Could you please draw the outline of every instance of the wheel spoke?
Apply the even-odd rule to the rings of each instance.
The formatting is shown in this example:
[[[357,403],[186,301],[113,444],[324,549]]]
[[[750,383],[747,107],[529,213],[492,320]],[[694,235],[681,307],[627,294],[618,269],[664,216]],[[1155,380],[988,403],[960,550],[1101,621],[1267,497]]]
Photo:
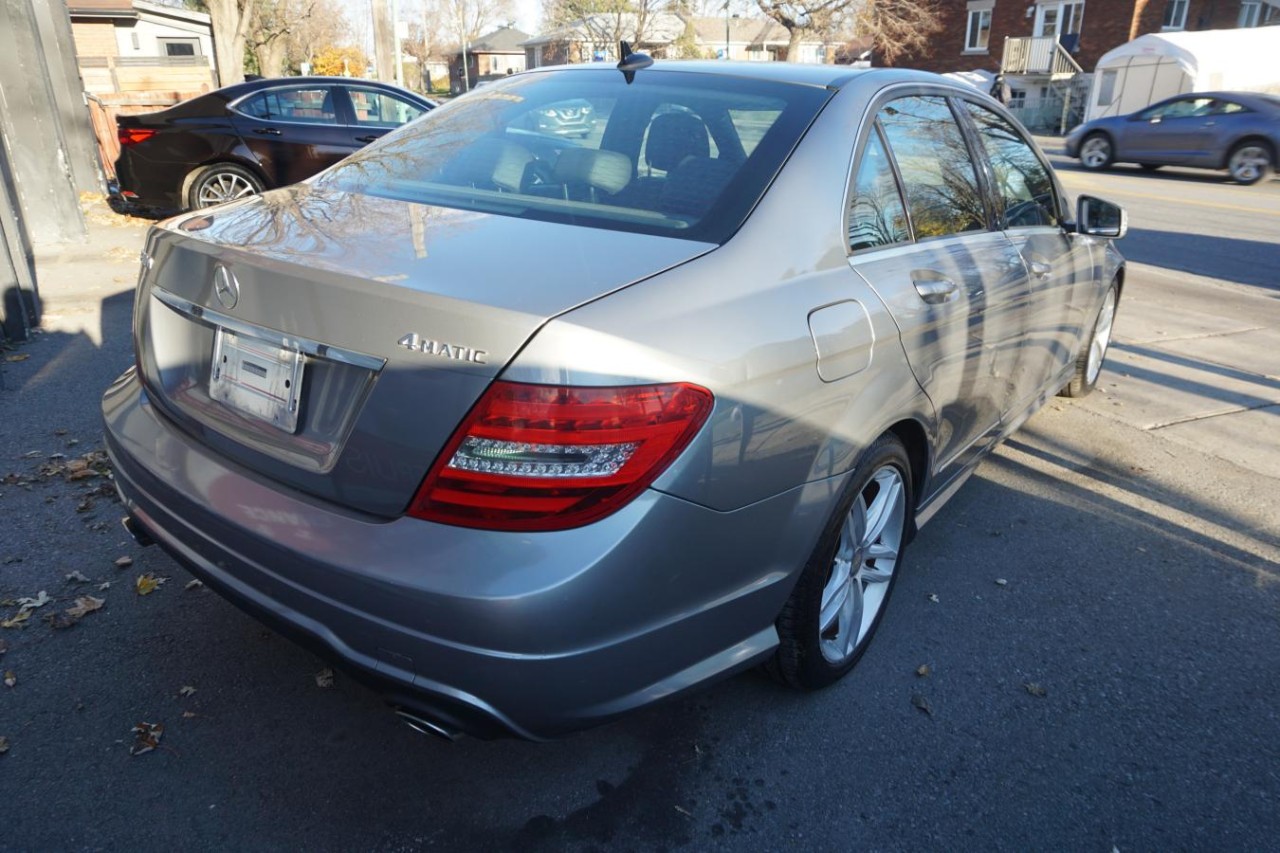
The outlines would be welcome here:
[[[864,603],[863,586],[852,579],[848,586],[849,592],[839,614],[839,627],[837,637],[842,639],[842,657],[846,657],[852,653],[863,633],[861,629],[864,616]]]
[[[822,635],[827,636],[834,628],[838,637],[840,629],[839,618],[853,592],[854,585],[846,567],[843,577],[836,583],[829,582],[824,590],[822,606],[819,619],[819,628]]]
[[[897,506],[901,492],[902,484],[891,468],[885,475],[875,478],[880,485],[879,491],[868,510],[864,534],[860,541],[864,549],[878,540],[882,535]]]

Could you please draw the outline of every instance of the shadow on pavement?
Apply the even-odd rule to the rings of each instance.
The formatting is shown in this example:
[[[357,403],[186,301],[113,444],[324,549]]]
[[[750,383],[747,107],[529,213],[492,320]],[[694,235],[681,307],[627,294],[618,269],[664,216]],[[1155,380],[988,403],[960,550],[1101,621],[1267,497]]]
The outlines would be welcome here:
[[[1198,234],[1176,233],[1131,227],[1121,247],[1126,260],[1256,287],[1272,293],[1280,293],[1280,277],[1275,273],[1280,260],[1280,245],[1275,243]]]

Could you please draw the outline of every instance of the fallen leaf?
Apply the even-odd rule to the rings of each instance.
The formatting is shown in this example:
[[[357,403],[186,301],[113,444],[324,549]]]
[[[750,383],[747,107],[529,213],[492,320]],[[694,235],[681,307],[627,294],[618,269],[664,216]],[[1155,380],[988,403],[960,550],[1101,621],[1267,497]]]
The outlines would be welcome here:
[[[38,458],[44,456],[43,451],[37,450],[32,450],[22,454],[22,458],[30,459],[34,458]]]
[[[183,712],[181,716],[185,719],[189,719],[198,716],[196,713],[188,710]]]
[[[75,510],[78,513],[84,513],[93,509],[94,504],[91,497],[86,497],[76,505]]]
[[[4,736],[0,736],[0,754],[4,754],[9,750],[10,746],[8,739]]]
[[[105,599],[98,598],[91,596],[83,596],[77,598],[73,606],[65,610],[66,614],[73,619],[78,620],[82,618],[89,613],[94,612],[102,608],[105,604]]]
[[[148,595],[157,589],[169,579],[166,577],[158,577],[149,572],[143,575],[139,575],[135,583],[135,588],[138,595]]]
[[[334,674],[331,668],[325,668],[314,675],[316,685],[321,688],[331,688],[334,683]]]
[[[111,582],[107,581],[98,585],[99,591],[103,591],[108,590],[111,586]]]
[[[930,594],[928,597],[929,601],[933,603],[939,603],[939,598],[937,594]]]
[[[0,656],[7,652],[8,648],[7,643],[2,639],[0,639]]]
[[[928,677],[931,673],[931,669],[928,664],[921,664],[916,670],[916,675],[919,677]]]
[[[66,471],[73,473],[77,473],[88,469],[88,462],[82,458],[68,461],[66,465]]]
[[[11,354],[6,356],[5,361],[12,363],[24,361],[30,358],[30,353],[19,353],[17,354]]]
[[[31,610],[21,610],[8,620],[0,621],[0,628],[10,628],[21,627],[23,623],[27,621],[31,614]]]
[[[179,692],[180,696],[185,697],[189,697],[196,692],[195,686],[185,685],[180,688]]]
[[[64,428],[54,429],[54,435],[60,437],[65,436],[68,432],[68,430]]]
[[[927,715],[932,716],[933,710],[927,699],[921,694],[913,694],[911,698],[912,705]]]
[[[126,555],[118,558],[114,561],[114,565],[118,568],[122,569],[130,567],[133,563],[133,558]]]
[[[73,482],[99,476],[98,472],[85,468],[85,469],[73,472],[67,476],[67,480]]]
[[[6,687],[13,688],[17,682],[16,674],[11,669],[4,672],[3,680]]]
[[[1038,698],[1044,698],[1047,694],[1047,690],[1037,683],[1032,682],[1028,682],[1023,685],[1027,693]]]
[[[28,597],[24,597],[17,599],[17,603],[22,610],[30,610],[41,607],[48,603],[52,600],[45,590],[41,590],[35,598]]]
[[[79,583],[86,583],[90,582],[90,579],[77,570],[65,575],[66,580],[69,581]]]
[[[56,612],[47,614],[43,617],[44,621],[54,630],[61,630],[69,628],[76,624],[77,620],[71,618],[64,612]]]
[[[996,585],[1001,586],[1007,586],[1008,583],[1007,579],[999,578],[995,580]]]
[[[132,731],[136,736],[135,741],[130,750],[130,755],[135,756],[154,750],[158,746],[164,730],[163,723],[152,724],[144,721],[133,727]]]
[[[203,582],[197,579],[193,579],[187,583],[184,587],[185,590],[192,590],[200,588],[204,586]]]
[[[689,811],[685,809],[678,805],[674,806],[676,811],[686,816],[687,817],[692,818],[693,814]]]

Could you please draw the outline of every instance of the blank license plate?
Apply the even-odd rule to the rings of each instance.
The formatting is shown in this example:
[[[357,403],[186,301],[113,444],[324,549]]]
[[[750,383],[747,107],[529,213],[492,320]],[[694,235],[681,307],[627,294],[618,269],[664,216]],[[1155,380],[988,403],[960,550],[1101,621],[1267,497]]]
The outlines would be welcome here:
[[[297,428],[300,395],[305,359],[301,352],[283,347],[269,341],[219,328],[216,332],[209,389],[210,396],[239,413],[265,421],[282,430],[293,434]]]

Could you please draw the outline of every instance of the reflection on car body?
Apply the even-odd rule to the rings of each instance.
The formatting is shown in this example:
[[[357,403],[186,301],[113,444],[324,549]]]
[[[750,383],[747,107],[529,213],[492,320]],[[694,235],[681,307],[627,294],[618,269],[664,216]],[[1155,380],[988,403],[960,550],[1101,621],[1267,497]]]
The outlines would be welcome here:
[[[137,298],[138,365],[109,389],[102,404],[117,481],[134,523],[224,595],[372,681],[418,730],[543,738],[582,728],[759,663],[787,684],[810,690],[836,681],[862,656],[884,612],[912,535],[950,498],[981,458],[1055,392],[1083,396],[1098,382],[1125,274],[1111,240],[1126,231],[1120,208],[1086,196],[1072,207],[1042,154],[1001,106],[969,88],[920,72],[695,61],[619,71],[597,65],[517,74],[440,108],[307,182],[204,212],[195,231],[181,217],[153,229]],[[254,387],[289,387],[269,400],[211,399],[214,352],[250,359]],[[572,102],[591,103],[600,126],[581,140],[539,131],[536,118]],[[242,292],[234,308],[220,307],[212,285],[218,268],[232,269]],[[438,357],[435,347],[459,343],[484,359]],[[217,349],[224,328],[246,347]]]

